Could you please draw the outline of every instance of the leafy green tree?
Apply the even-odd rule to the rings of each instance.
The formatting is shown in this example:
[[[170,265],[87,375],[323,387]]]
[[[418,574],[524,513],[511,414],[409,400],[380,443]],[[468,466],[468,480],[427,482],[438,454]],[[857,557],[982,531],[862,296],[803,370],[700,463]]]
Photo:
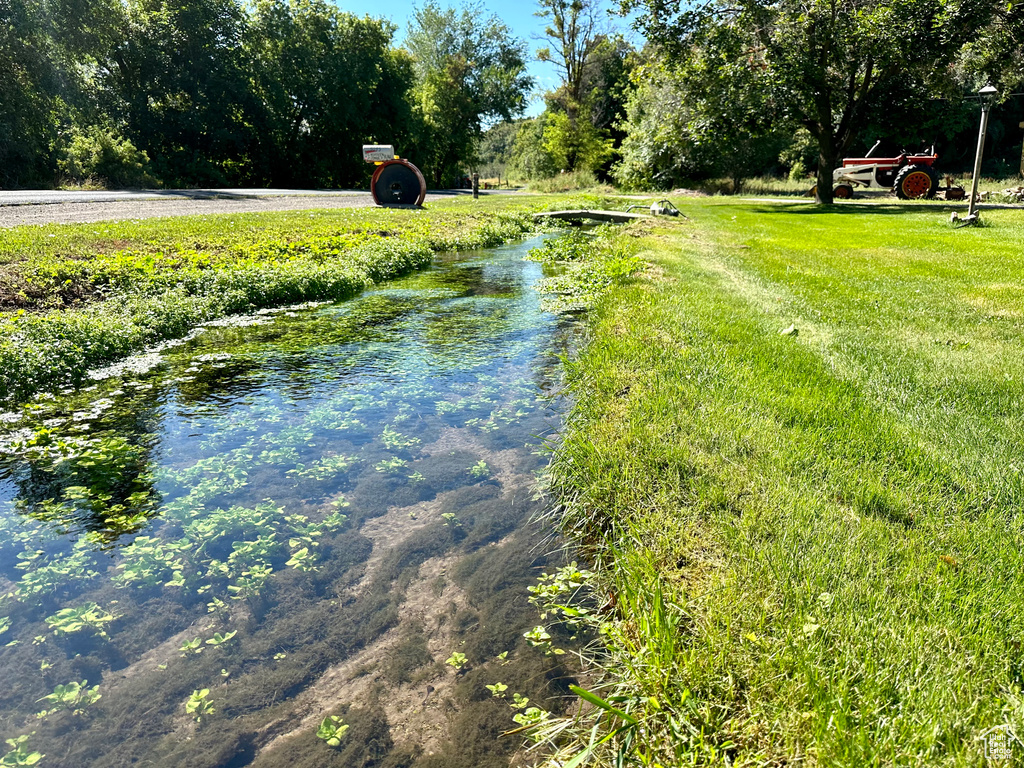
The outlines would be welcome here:
[[[354,17],[321,0],[259,0],[245,45],[252,65],[253,90],[260,107],[258,167],[260,177],[276,185],[309,184],[328,186],[365,182],[371,169],[361,161],[361,144],[382,141],[401,147],[410,141],[413,123],[410,97],[413,75],[408,55],[391,48],[395,27],[385,20]]]
[[[991,15],[985,28],[975,37],[969,40],[961,50],[955,64],[960,76],[975,90],[987,84],[993,84],[1004,96],[1024,85],[1024,3],[1012,0],[1008,2],[994,2]]]
[[[40,0],[6,0],[0,3],[0,187],[53,182],[55,158],[62,143],[62,134],[78,120],[91,115],[88,73],[96,69],[95,49],[105,47],[118,25],[119,7],[110,0],[62,0],[55,2]]]
[[[558,168],[569,171],[578,169],[594,171],[610,159],[613,151],[611,138],[605,138],[589,120],[579,118],[574,122],[568,114],[563,112],[550,112],[543,133],[543,147]]]
[[[709,64],[703,93],[710,93],[722,80],[720,67],[735,75],[746,72],[740,92],[751,99],[746,109],[764,125],[804,126],[818,146],[818,201],[832,203],[831,173],[859,130],[867,107],[887,88],[897,83],[919,100],[929,99],[936,82],[965,43],[977,35],[991,20],[996,4],[990,0],[905,0],[899,3],[877,0],[743,0],[683,6],[676,0],[625,0],[625,8],[643,7],[647,12],[640,21],[649,39],[662,46],[668,58],[687,63],[695,54]],[[738,126],[732,105],[719,101],[724,113],[708,124],[715,131],[723,120]]]
[[[636,75],[637,87],[628,104],[627,135],[621,149],[622,160],[615,166],[614,174],[619,183],[630,188],[667,189],[695,179],[717,176],[728,176],[734,191],[739,191],[748,176],[763,173],[774,165],[779,154],[792,140],[792,135],[773,127],[765,128],[749,106],[757,101],[742,93],[744,76],[731,77],[728,70],[720,70],[718,87],[702,90],[698,85],[706,85],[710,76],[701,69],[707,64],[692,56],[684,68],[670,68],[657,59],[637,69]]]
[[[157,174],[173,184],[223,184],[245,178],[238,170],[246,165],[255,130],[247,119],[252,110],[248,71],[241,53],[248,18],[235,0],[126,0],[123,28],[119,41],[107,52],[107,73],[103,83],[109,112],[125,125],[129,139],[148,155]]]
[[[570,122],[575,123],[584,104],[588,77],[598,65],[599,58],[595,56],[605,39],[608,31],[600,4],[595,0],[538,0],[539,10],[535,13],[546,22],[544,34],[548,45],[537,50],[537,60],[552,62],[561,75],[562,87],[549,99],[570,117]]]
[[[629,80],[626,59],[632,50],[621,37],[612,35],[600,0],[539,0],[537,15],[546,21],[544,36],[548,45],[537,50],[537,59],[554,63],[561,76],[561,87],[547,94],[550,118],[545,129],[544,146],[559,168],[570,171],[580,168],[596,171],[611,160],[614,146],[624,137],[616,127],[624,116],[625,90]]]
[[[483,134],[479,142],[477,153],[481,177],[488,178],[499,176],[504,178],[507,174],[507,168],[512,156],[513,146],[522,121],[505,121],[489,127]]]
[[[475,145],[485,124],[512,119],[523,112],[533,81],[526,73],[526,47],[496,15],[485,17],[479,4],[466,5],[461,9],[442,9],[431,0],[416,10],[406,45],[412,55],[417,78],[414,101],[422,126],[417,159],[436,186],[454,178],[461,169],[473,164]]]
[[[60,174],[75,182],[102,181],[112,186],[121,187],[153,186],[154,180],[145,172],[149,159],[145,152],[141,152],[127,139],[111,131],[95,126],[83,129],[74,126],[66,135],[64,145],[57,159],[57,169]]]
[[[544,132],[551,114],[546,112],[539,117],[523,120],[520,124],[514,141],[508,166],[508,172],[511,177],[522,180],[550,178],[558,172],[559,167],[544,146]]]
[[[672,71],[656,63],[648,63],[636,71],[637,86],[627,103],[626,136],[621,147],[621,159],[613,169],[613,176],[621,186],[631,189],[672,189],[688,179],[705,175],[710,172],[706,159],[701,157],[697,147],[691,139],[689,125],[692,115],[687,102],[686,91]]]
[[[0,27],[0,103],[0,186],[15,186],[46,175],[47,148],[56,134],[48,116],[54,105],[52,85],[56,74],[47,53],[47,35],[36,25],[30,4],[25,2],[9,2]]]
[[[472,96],[465,84],[469,76],[470,64],[461,58],[453,57],[442,64],[441,68],[429,70],[422,75],[415,89],[415,108],[421,124],[417,155],[418,161],[430,182],[436,187],[457,185],[458,178],[476,161],[475,142],[481,131]]]
[[[588,107],[590,120],[599,131],[605,131],[613,140],[614,146],[618,147],[626,137],[622,125],[626,115],[626,105],[634,88],[633,69],[639,65],[638,54],[621,35],[610,35],[601,39],[596,49],[592,54],[593,67],[586,73],[584,80],[584,100]]]

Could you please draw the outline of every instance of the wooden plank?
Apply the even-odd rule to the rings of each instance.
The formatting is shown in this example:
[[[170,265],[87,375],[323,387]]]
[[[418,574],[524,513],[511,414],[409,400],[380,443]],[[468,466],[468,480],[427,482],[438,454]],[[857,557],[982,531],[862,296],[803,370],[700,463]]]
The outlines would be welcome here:
[[[640,219],[648,219],[652,217],[648,214],[630,213],[616,211],[579,209],[581,210],[574,210],[543,212],[533,214],[534,218],[556,218],[564,220],[576,220],[589,219],[599,221],[622,223]]]

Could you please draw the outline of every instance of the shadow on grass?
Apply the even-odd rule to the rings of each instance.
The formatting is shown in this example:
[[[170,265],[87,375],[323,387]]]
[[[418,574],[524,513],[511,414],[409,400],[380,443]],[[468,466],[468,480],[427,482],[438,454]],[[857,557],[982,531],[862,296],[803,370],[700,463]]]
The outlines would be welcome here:
[[[791,204],[787,203],[768,206],[760,206],[752,208],[753,212],[759,213],[774,214],[782,213],[808,215],[834,214],[845,215],[859,214],[866,215],[901,215],[922,212],[933,211],[937,213],[946,213],[946,208],[938,206],[933,206],[886,204],[874,205],[841,204],[823,205],[805,202]]]

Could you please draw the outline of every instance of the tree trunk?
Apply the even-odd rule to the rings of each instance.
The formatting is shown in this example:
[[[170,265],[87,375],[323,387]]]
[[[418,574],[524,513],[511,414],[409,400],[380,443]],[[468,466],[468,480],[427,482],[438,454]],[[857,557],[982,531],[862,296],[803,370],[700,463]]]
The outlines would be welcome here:
[[[838,154],[834,147],[834,143],[831,136],[819,140],[819,157],[816,182],[816,189],[815,200],[821,204],[830,205],[834,203],[833,188],[833,170],[838,166]]]

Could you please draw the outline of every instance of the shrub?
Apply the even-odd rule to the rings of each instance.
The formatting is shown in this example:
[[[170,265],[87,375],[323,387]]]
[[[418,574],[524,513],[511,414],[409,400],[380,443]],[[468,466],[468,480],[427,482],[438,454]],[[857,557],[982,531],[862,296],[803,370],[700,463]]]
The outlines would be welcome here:
[[[149,162],[149,155],[135,147],[131,141],[115,131],[94,126],[84,129],[74,128],[58,160],[58,172],[78,183],[94,181],[110,187],[154,185],[154,180],[145,172]]]

